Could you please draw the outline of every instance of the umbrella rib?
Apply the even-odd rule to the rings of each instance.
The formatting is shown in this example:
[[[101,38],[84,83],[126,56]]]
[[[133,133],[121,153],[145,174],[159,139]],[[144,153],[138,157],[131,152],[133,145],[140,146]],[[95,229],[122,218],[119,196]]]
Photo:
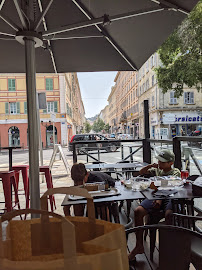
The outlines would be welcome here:
[[[103,33],[106,39],[114,48],[121,56],[130,66],[133,70],[137,70],[137,68],[134,63],[133,63],[131,59],[129,59],[127,55],[125,53],[112,38],[103,27],[96,25],[95,26],[99,32]],[[90,12],[85,9],[83,5],[79,4],[78,4],[76,0],[72,0],[79,9],[80,9],[82,13],[86,15],[86,17],[90,20],[94,19]]]
[[[3,32],[0,31],[0,35],[11,36],[11,37],[15,37],[15,34],[14,34]]]
[[[99,24],[103,24],[104,20],[104,17],[96,18],[92,18],[88,16],[89,21],[82,22],[74,24],[63,26],[56,29],[49,30],[44,32],[42,32],[43,37],[50,35],[57,34],[70,31],[77,30],[83,28],[89,27],[91,26],[95,26]],[[109,17],[109,21],[115,21],[129,18],[156,12],[162,11],[165,9],[163,8],[155,8],[151,9],[145,9],[137,11],[130,12],[122,14],[116,15]],[[84,14],[86,15],[86,11]]]
[[[35,32],[36,31],[40,25],[49,9],[52,4],[53,0],[50,0],[47,5],[43,10],[42,13],[38,19],[34,27]]]
[[[27,29],[27,25],[24,15],[18,2],[18,0],[13,0],[19,16],[21,22],[24,29]]]
[[[49,51],[51,58],[53,66],[55,73],[57,73],[57,70],[55,61],[54,56],[52,51],[51,46],[50,40],[48,40]],[[47,27],[46,22],[44,16],[42,19],[45,32],[46,30],[47,32]],[[42,13],[43,11],[41,1],[42,0],[38,0],[39,8]]]
[[[20,27],[15,24],[12,20],[2,13],[2,11],[0,11],[0,18],[5,22],[12,28],[16,31],[20,30]]]
[[[187,10],[186,9],[181,7],[178,5],[173,4],[168,1],[164,0],[149,0],[156,3],[159,5],[164,5],[174,10],[174,11],[178,11],[187,15],[191,12]]]
[[[97,38],[103,38],[103,36],[82,36],[84,37],[80,36],[77,36],[73,37],[75,36],[69,37],[56,36],[54,37],[49,39],[47,38],[43,38],[46,40],[65,40],[78,39],[82,39]]]

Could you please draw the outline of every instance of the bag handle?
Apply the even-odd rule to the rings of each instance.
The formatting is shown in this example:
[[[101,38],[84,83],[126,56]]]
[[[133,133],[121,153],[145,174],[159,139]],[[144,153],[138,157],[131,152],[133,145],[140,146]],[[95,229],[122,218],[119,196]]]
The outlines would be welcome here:
[[[71,269],[69,267],[68,269],[70,270],[79,270],[79,267],[77,263],[76,252],[76,245],[75,228],[73,224],[67,219],[64,217],[60,215],[55,213],[42,210],[32,209],[21,209],[23,210],[18,210],[10,212],[7,213],[1,216],[0,221],[0,258],[4,258],[4,249],[2,237],[2,222],[8,220],[8,221],[17,216],[24,214],[40,214],[43,216],[51,216],[60,219],[62,222],[63,246],[64,254],[64,269],[67,269],[67,267],[67,266],[71,265]],[[69,261],[71,261],[71,264],[69,264]]]
[[[60,194],[73,195],[84,197],[87,199],[88,215],[89,222],[91,223],[95,223],[95,210],[94,206],[93,199],[86,189],[77,187],[60,187],[56,188],[51,188],[46,191],[42,196],[40,200],[41,200],[41,209],[44,210],[48,210],[48,196],[56,194]]]

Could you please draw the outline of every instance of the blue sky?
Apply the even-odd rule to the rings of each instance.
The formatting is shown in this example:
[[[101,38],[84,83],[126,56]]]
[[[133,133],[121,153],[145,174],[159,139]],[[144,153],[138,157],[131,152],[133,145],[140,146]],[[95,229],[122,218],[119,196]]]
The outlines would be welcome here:
[[[111,88],[114,84],[114,80],[117,73],[118,72],[87,72],[85,73],[77,73],[81,92],[82,97],[85,109],[85,114],[86,118],[92,117],[99,113],[108,103],[107,100],[111,90]]]

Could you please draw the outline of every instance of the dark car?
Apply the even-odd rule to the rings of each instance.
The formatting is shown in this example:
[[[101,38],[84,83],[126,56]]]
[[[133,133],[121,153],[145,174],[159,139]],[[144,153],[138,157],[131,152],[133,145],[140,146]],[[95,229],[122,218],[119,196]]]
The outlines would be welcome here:
[[[193,147],[197,147],[202,148],[202,142],[192,142],[188,141],[188,146]],[[191,136],[197,136],[201,138],[202,138],[202,134],[201,130],[196,130],[189,135]]]
[[[77,135],[73,135],[70,142],[69,143],[69,150],[72,151],[73,151],[73,142],[76,142],[85,141],[85,143],[76,145],[77,153],[82,153],[81,149],[86,150],[95,150],[100,149],[105,150],[108,152],[115,152],[120,146],[120,142],[112,142],[113,139],[109,139],[104,136],[100,134],[75,134]],[[96,141],[93,143],[89,144],[87,143],[91,141]]]

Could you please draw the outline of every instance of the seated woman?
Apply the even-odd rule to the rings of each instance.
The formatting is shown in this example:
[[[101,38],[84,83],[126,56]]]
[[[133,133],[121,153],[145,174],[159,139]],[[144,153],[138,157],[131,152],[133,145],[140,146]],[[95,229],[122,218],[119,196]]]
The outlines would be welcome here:
[[[74,182],[74,186],[81,186],[81,187],[86,183],[104,182],[110,186],[114,187],[115,185],[115,181],[112,177],[105,173],[97,171],[93,172],[87,172],[87,171],[84,164],[80,163],[76,164],[74,164],[71,169],[71,177]],[[74,205],[74,212],[75,216],[83,216],[84,214],[84,212],[85,204],[82,204],[78,205]],[[64,206],[63,210],[65,215],[66,216],[70,215],[70,206]]]

